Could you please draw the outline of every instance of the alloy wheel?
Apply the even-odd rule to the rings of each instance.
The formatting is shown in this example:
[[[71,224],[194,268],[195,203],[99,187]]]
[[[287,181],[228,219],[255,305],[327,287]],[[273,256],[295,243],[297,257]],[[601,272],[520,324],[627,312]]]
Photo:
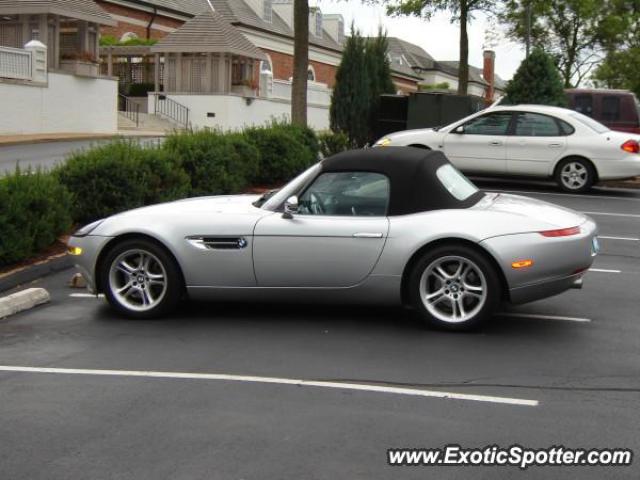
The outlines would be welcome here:
[[[141,312],[151,310],[161,302],[167,292],[167,276],[165,268],[161,261],[151,252],[141,249],[132,249],[121,253],[111,264],[109,274],[109,286],[114,298],[126,309]]]
[[[567,189],[574,190],[578,190],[584,187],[587,183],[589,179],[589,173],[586,167],[581,162],[569,162],[563,166],[560,173],[560,177],[563,184]]]
[[[430,314],[441,321],[451,323],[461,323],[473,319],[483,307],[487,299],[488,290],[487,281],[483,272],[472,260],[459,256],[446,256],[434,260],[424,271],[420,279],[420,297],[425,307]]]

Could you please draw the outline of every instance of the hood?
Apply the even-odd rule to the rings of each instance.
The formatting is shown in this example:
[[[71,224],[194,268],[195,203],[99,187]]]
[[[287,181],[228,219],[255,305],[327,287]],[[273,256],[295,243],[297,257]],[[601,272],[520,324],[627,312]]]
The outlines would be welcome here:
[[[533,220],[539,224],[545,224],[549,226],[549,229],[560,228],[568,228],[578,226],[587,220],[586,216],[573,210],[543,201],[524,196],[499,193],[494,194],[487,194],[487,198],[482,202],[482,206],[486,211],[507,214],[529,221]]]
[[[259,198],[259,195],[225,195],[223,196],[215,196],[195,197],[178,200],[170,202],[143,207],[135,209],[115,215],[114,217],[131,216],[143,216],[160,214],[163,215],[179,215],[202,214],[228,214],[239,215],[252,213],[255,214],[256,208],[251,204]]]

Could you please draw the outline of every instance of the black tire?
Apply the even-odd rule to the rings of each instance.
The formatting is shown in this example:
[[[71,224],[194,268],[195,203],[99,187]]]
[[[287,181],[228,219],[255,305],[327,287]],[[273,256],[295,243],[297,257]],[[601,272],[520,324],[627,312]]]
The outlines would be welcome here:
[[[439,329],[453,331],[466,331],[476,329],[490,318],[500,303],[502,296],[502,286],[498,275],[491,261],[483,254],[468,246],[459,244],[440,245],[432,250],[425,253],[414,265],[408,277],[408,289],[409,299],[419,316],[427,325]],[[444,262],[445,273],[452,273],[457,267],[454,258],[458,258],[466,261],[466,272],[455,284],[451,283],[450,287],[446,287],[444,281],[440,283],[439,275],[425,273],[438,262]],[[429,289],[444,290],[445,294],[441,295],[442,301],[433,303],[430,311],[425,304]],[[439,317],[431,311],[452,309],[453,318],[447,320]],[[458,305],[458,297],[470,316],[467,320],[463,318],[462,311]],[[477,289],[484,284],[484,300],[477,299]],[[426,283],[421,286],[424,273]],[[482,275],[475,274],[475,269],[479,270]],[[456,312],[460,314],[455,321]],[[442,313],[445,317],[446,312]]]
[[[596,180],[596,172],[591,162],[585,159],[577,157],[570,157],[561,161],[556,168],[554,178],[559,187],[564,191],[574,193],[582,193],[587,191],[592,187]]]
[[[101,263],[99,272],[100,284],[108,302],[119,314],[136,319],[145,319],[161,317],[175,310],[181,299],[184,289],[184,283],[181,271],[173,257],[167,252],[165,248],[151,241],[144,239],[129,239],[118,243],[110,249]],[[155,305],[145,310],[135,310],[124,305],[113,290],[113,286],[110,280],[112,267],[117,260],[128,252],[138,252],[148,252],[151,258],[155,257],[153,263],[157,271],[156,259],[162,266],[165,280],[163,293]],[[119,278],[114,279],[125,281],[126,275],[122,270],[118,269]],[[141,286],[138,292],[133,292],[134,299],[139,297],[142,304]],[[147,284],[147,289],[157,287],[151,287]],[[140,272],[144,275],[144,269]],[[159,292],[156,288],[155,293]]]

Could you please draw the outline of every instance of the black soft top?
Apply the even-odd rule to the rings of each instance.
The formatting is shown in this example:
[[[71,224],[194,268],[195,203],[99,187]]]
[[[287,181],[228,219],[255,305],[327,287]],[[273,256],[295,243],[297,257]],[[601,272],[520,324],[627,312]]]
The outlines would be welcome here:
[[[349,151],[337,154],[322,161],[322,172],[364,171],[385,174],[390,180],[390,198],[388,215],[401,215],[440,209],[464,209],[476,204],[485,194],[479,191],[462,201],[456,199],[444,186],[436,176],[436,171],[442,166],[451,163],[441,151],[433,151],[410,147],[380,147],[376,148]]]

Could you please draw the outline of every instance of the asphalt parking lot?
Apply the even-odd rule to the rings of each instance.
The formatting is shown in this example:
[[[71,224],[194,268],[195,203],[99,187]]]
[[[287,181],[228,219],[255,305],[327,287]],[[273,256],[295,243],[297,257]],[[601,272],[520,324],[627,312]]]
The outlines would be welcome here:
[[[52,303],[0,322],[0,366],[31,367],[35,370],[0,371],[0,479],[191,479],[514,478],[521,472],[515,467],[388,467],[387,448],[441,447],[449,443],[470,447],[521,445],[536,448],[558,445],[574,448],[631,448],[637,455],[631,467],[532,467],[524,473],[527,478],[639,478],[640,438],[640,190],[598,189],[588,195],[566,195],[545,184],[485,180],[477,182],[484,189],[517,192],[589,213],[599,224],[602,250],[582,288],[546,300],[507,309],[480,333],[454,334],[423,329],[408,312],[398,309],[286,305],[189,304],[177,315],[164,320],[132,321],[115,316],[103,302],[66,286],[71,270],[37,281],[52,294]]]

